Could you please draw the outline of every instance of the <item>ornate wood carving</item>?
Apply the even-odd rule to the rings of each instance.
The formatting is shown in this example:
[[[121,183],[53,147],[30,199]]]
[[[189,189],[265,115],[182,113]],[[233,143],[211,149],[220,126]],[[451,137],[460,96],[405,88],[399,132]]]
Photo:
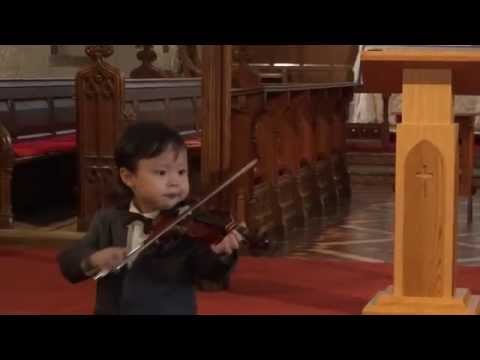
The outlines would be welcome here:
[[[159,68],[153,65],[153,61],[157,60],[157,55],[153,48],[153,45],[142,45],[143,49],[139,51],[137,55],[137,59],[142,62],[140,66],[131,71],[130,76],[132,78],[160,78],[167,77],[168,74]]]
[[[198,50],[197,45],[178,45],[178,56],[180,64],[180,75],[184,77],[198,77],[202,76],[203,68],[203,61],[210,61],[205,59],[210,55],[206,55],[202,62],[200,60],[200,56]],[[205,45],[204,49],[207,48]],[[209,47],[213,46],[208,46]]]
[[[334,111],[335,98],[329,90],[320,91],[315,94],[315,100],[317,105],[315,111],[315,129],[316,149],[317,159],[314,165],[317,180],[318,192],[324,213],[329,212],[335,208],[337,200],[334,179],[334,175],[332,163],[332,114]]]
[[[338,95],[334,109],[332,121],[332,136],[333,140],[332,145],[332,158],[335,184],[337,196],[340,199],[351,197],[350,178],[347,168],[345,156],[346,150],[346,123],[348,120],[348,108],[354,94],[349,90],[338,89],[337,92]]]
[[[285,129],[285,118],[287,115],[289,104],[289,96],[287,92],[281,95],[270,97],[266,106],[267,111],[262,117],[257,127],[257,145],[263,164],[263,181],[271,183],[274,195],[274,207],[275,219],[281,226],[284,233],[288,233],[303,223],[303,219],[298,191],[293,174],[289,167],[292,149],[284,141],[289,138],[287,129]]]
[[[11,198],[11,193],[12,175],[14,163],[14,155],[12,150],[10,134],[0,122],[0,161],[2,165],[0,168],[0,191],[1,189],[0,198],[0,228],[13,228],[13,216]]]
[[[231,137],[231,172],[235,172],[257,157],[254,141],[254,131],[256,118],[263,108],[263,91],[260,89],[245,94],[233,93],[232,98],[231,131],[235,135]],[[252,196],[252,190],[255,176],[255,172],[250,172],[243,176],[231,186],[231,195],[233,212],[237,221],[247,221],[251,217],[248,213],[248,204]]]
[[[85,69],[78,72],[75,81],[77,115],[79,166],[79,181],[80,195],[78,219],[78,230],[86,230],[95,212],[108,204],[108,198],[112,189],[112,181],[115,168],[113,156],[116,142],[123,130],[124,123],[121,119],[123,115],[124,81],[119,70],[107,63],[105,59],[113,54],[113,46],[94,45],[86,47],[86,54],[91,58],[93,63]]]
[[[292,152],[295,156],[294,170],[296,174],[298,190],[301,200],[304,217],[306,221],[320,213],[321,207],[320,197],[318,191],[314,169],[315,158],[314,135],[314,123],[310,91],[296,96],[292,100],[289,121],[292,137],[295,141],[297,151]]]
[[[232,73],[232,88],[240,88],[247,89],[256,88],[261,86],[261,79],[260,74],[253,69],[249,64],[250,62],[250,58],[247,47],[243,46],[234,47],[233,56],[234,60],[236,64]]]

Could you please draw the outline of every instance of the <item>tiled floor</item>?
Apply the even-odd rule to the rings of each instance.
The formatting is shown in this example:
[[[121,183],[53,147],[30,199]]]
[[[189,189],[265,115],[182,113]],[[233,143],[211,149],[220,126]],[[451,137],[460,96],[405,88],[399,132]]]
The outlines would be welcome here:
[[[372,186],[358,185],[353,187],[353,196],[350,204],[341,209],[335,214],[326,218],[321,222],[315,222],[309,229],[292,233],[286,242],[282,244],[275,255],[280,256],[305,257],[309,258],[335,260],[354,260],[370,262],[392,262],[393,254],[394,197],[392,186],[388,184],[384,186],[378,185]],[[460,264],[475,266],[480,265],[480,199],[475,198],[473,207],[474,215],[472,225],[467,224],[466,202],[460,198],[458,215],[457,260]]]
[[[380,185],[353,185],[353,196],[350,203],[337,211],[337,213],[313,222],[307,229],[291,233],[288,237],[288,241],[277,244],[272,252],[274,256],[283,256],[335,260],[353,260],[371,262],[392,262],[393,256],[393,250],[394,196],[391,184]],[[471,266],[480,265],[480,199],[476,196],[473,207],[474,211],[473,222],[469,227],[467,223],[466,204],[465,200],[460,200],[458,217],[457,256],[458,263]],[[16,229],[47,231],[75,231],[77,220],[73,217],[61,220],[57,217],[45,216],[37,218],[35,223],[21,222],[16,224]],[[56,219],[49,223],[49,218]]]

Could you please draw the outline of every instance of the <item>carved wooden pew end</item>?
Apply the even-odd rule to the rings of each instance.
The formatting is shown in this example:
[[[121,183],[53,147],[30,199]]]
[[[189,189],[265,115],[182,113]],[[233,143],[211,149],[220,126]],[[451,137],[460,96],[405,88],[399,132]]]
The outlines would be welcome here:
[[[316,180],[317,190],[318,195],[323,214],[326,215],[332,213],[336,208],[337,203],[337,199],[333,175],[333,171],[332,166],[330,159],[322,159],[317,161],[314,165],[314,171]]]
[[[306,165],[301,167],[297,176],[296,177],[296,183],[299,195],[300,195],[303,213],[303,217],[306,225],[313,219],[321,216],[322,210],[321,204],[318,192],[315,173],[313,168],[309,165],[305,164]]]
[[[285,233],[289,233],[294,230],[305,226],[305,219],[302,208],[302,199],[299,193],[299,189],[297,185],[296,177],[289,173],[285,173],[279,176],[277,184],[274,184],[273,188],[276,195],[275,202],[276,200],[276,205],[280,210],[281,223],[284,229]]]
[[[12,206],[12,192],[20,193],[12,190],[24,182],[18,178],[12,183],[12,176],[23,175],[26,168],[36,168],[40,161],[49,161],[54,158],[66,161],[65,165],[73,164],[73,157],[76,147],[74,106],[72,98],[73,90],[69,81],[51,79],[31,80],[26,79],[13,81],[6,79],[0,82],[1,93],[0,100],[0,228],[10,228],[14,226],[14,218],[13,209],[17,208],[19,204],[16,198],[16,206]],[[65,179],[59,175],[65,173],[61,171],[55,176],[56,180],[70,181],[72,177],[68,175]],[[34,185],[41,184],[44,180],[42,176]]]
[[[342,154],[334,153],[331,158],[332,160],[332,166],[334,174],[333,178],[334,180],[336,197],[340,201],[351,198],[350,176],[347,170],[345,158]]]
[[[252,197],[249,201],[248,205],[249,209],[247,223],[252,230],[256,232],[267,232],[278,238],[282,238],[284,234],[279,217],[275,217],[278,215],[278,211],[275,211],[274,196],[272,185],[268,182],[261,182],[254,185]]]

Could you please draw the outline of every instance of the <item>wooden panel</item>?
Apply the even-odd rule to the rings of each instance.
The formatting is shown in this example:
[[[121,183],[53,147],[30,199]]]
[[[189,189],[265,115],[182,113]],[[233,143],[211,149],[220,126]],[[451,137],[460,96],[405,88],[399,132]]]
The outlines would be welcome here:
[[[333,119],[335,110],[336,96],[333,89],[317,90],[312,95],[315,106],[314,107],[315,126],[316,162],[314,165],[317,179],[317,187],[324,211],[334,211],[337,199],[334,176],[333,147]]]
[[[302,47],[303,52],[302,59],[304,64],[325,64],[348,65],[352,67],[355,61],[358,50],[358,45],[307,45]]]
[[[14,138],[17,134],[23,136],[43,134],[51,134],[58,130],[71,130],[75,128],[74,108],[73,99],[73,79],[46,79],[6,79],[0,80],[0,103],[2,103],[0,112],[4,112],[5,118],[1,114],[3,123],[7,128]],[[6,107],[9,102],[11,105],[11,118],[7,119]],[[58,105],[58,117],[55,109]]]
[[[280,230],[280,220],[276,218],[278,212],[273,199],[274,195],[273,193],[272,184],[268,182],[260,182],[262,183],[255,184],[252,189],[252,197],[249,203],[249,207],[247,223],[252,230],[257,231],[257,233],[272,233]]]
[[[340,154],[344,154],[346,151],[347,124],[349,113],[349,107],[353,97],[353,91],[350,89],[337,89],[337,99],[334,110],[333,117],[333,141],[332,143],[334,151]]]
[[[196,127],[196,119],[198,115],[196,106],[196,102],[194,98],[178,98],[176,99],[166,99],[143,101],[138,102],[138,107],[137,120],[150,121],[157,121],[162,122],[168,126],[179,131],[185,131],[194,130]]]
[[[74,80],[70,78],[68,79],[36,78],[34,79],[0,79],[0,99],[6,100],[9,99],[13,100],[46,98],[73,97]]]
[[[162,99],[158,100],[140,101],[137,104],[137,120],[144,121],[158,121],[169,125],[170,117],[167,108],[166,99]]]
[[[173,79],[146,79],[142,80],[134,79],[125,79],[125,101],[135,101],[172,98],[200,97],[201,93],[201,86],[202,80],[199,78],[177,78]]]
[[[287,72],[287,76],[288,82],[295,83],[329,83],[334,82],[334,78],[337,77],[333,72],[332,68],[328,66],[323,67],[312,67],[304,68],[306,67],[294,68],[284,68]],[[340,79],[340,77],[337,78]]]
[[[123,130],[122,113],[122,107],[124,100],[124,81],[119,70],[101,59],[112,54],[114,50],[108,46],[89,46],[86,51],[94,61],[92,65],[78,72],[76,79],[76,100],[78,135],[80,202],[80,208],[78,216],[78,230],[86,230],[94,214],[98,209],[109,205],[108,198],[116,180],[115,175],[115,166],[113,156],[116,143]]]
[[[312,101],[310,94],[302,95],[295,99],[294,98],[295,116],[296,122],[298,126],[300,140],[299,143],[301,151],[299,151],[300,157],[300,162],[305,161],[312,164],[316,159],[315,138],[315,130],[314,113]]]
[[[320,198],[318,194],[315,175],[313,169],[313,165],[315,161],[314,133],[313,114],[310,93],[306,91],[291,99],[290,123],[292,135],[296,143],[294,148],[299,150],[291,152],[295,155],[295,160],[296,164],[294,168],[296,173],[298,191],[305,221],[307,221],[320,209]]]
[[[285,63],[300,64],[345,64],[353,66],[358,49],[358,45],[280,45],[254,46],[251,45],[247,46],[243,46],[248,54],[249,62],[253,64],[262,64]]]
[[[232,131],[235,135],[232,138],[231,148],[232,154],[231,172],[233,173],[239,170],[255,158],[253,140],[253,116],[245,111],[240,111],[232,109]],[[249,218],[247,206],[248,202],[251,197],[251,192],[254,181],[254,173],[250,172],[239,178],[230,188],[232,196],[234,215],[237,221],[245,221]]]
[[[10,134],[10,136],[15,137],[16,132],[15,123],[13,120],[12,115],[9,104],[7,101],[1,101],[0,104],[0,123],[7,129]]]
[[[461,171],[460,176],[460,196],[468,197],[470,202],[474,192],[473,185],[473,181],[475,165],[475,137],[474,128],[475,116],[456,116],[455,120],[459,122],[460,144],[460,167]],[[471,217],[473,209],[470,209],[467,216]]]
[[[303,84],[272,84],[264,85],[265,92],[269,95],[275,93],[289,93],[309,91],[325,90],[324,94],[330,89],[350,89],[356,85],[355,83],[351,82],[344,82],[342,83],[318,83],[313,84],[309,83]]]
[[[256,122],[255,135],[257,151],[257,155],[259,159],[259,171],[262,177],[262,180],[272,183],[276,183],[278,176],[275,143],[272,117],[267,114],[262,114]]]
[[[185,98],[181,99],[172,99],[169,103],[169,109],[171,126],[180,131],[186,131],[190,130],[195,129],[195,118],[199,115],[197,111],[196,105],[195,98]]]
[[[252,89],[248,90],[231,90],[231,105],[232,109],[231,118],[231,129],[232,133],[231,142],[231,172],[236,172],[252,160],[257,157],[255,149],[255,121],[263,109],[264,102],[263,93],[263,89]],[[262,204],[256,203],[256,206],[252,206],[253,188],[254,185],[255,171],[258,175],[258,168],[253,171],[243,176],[231,186],[231,193],[233,213],[237,221],[244,221],[254,229],[259,230],[259,227],[255,228],[255,220],[262,216],[272,216],[271,205]],[[261,203],[272,198],[263,193],[259,197],[253,200]],[[267,215],[265,211],[270,212],[270,215]]]
[[[445,201],[444,194],[446,190],[444,181],[445,175],[444,163],[440,152],[434,145],[427,141],[422,141],[413,148],[407,156],[405,163],[405,173],[409,174],[405,179],[405,208],[410,210],[406,212],[404,219],[404,236],[403,251],[405,255],[403,260],[408,266],[404,267],[403,296],[432,297],[440,297],[444,294],[443,273],[443,250],[445,246],[445,233],[443,229],[445,221]]]
[[[477,50],[438,50],[424,49],[426,50],[404,48],[406,49],[387,49],[363,52],[361,57],[362,65],[363,86],[359,91],[367,93],[402,93],[401,83],[402,84],[403,69],[451,69],[452,73],[452,80],[453,92],[457,95],[480,95],[480,73],[477,68],[480,61],[480,52]]]
[[[395,227],[396,231],[395,252],[395,296],[417,296],[416,291],[429,296],[453,297],[453,274],[455,253],[454,248],[455,241],[458,180],[458,125],[453,123],[453,100],[450,82],[450,72],[446,70],[425,71],[421,70],[408,70],[406,74],[403,94],[404,100],[402,123],[397,128],[396,184],[395,199],[396,208]],[[421,254],[430,251],[431,255],[426,255],[425,261],[420,261],[416,254]],[[436,111],[443,108],[443,112]]]
[[[248,54],[248,58],[250,63],[272,64],[275,63],[290,63],[295,62],[298,57],[298,46],[278,45],[250,45],[246,46],[243,46]]]
[[[16,131],[16,136],[51,133],[53,129],[51,127],[51,111],[47,100],[24,100],[20,101],[15,101],[14,105],[15,113],[14,119]]]
[[[316,83],[353,81],[353,66],[355,62],[358,49],[358,45],[304,45],[294,46],[281,45],[277,46],[241,46],[249,63],[259,72],[264,82],[270,82],[274,81],[279,82]],[[295,63],[298,66],[290,66]],[[272,67],[273,64],[278,66]]]
[[[200,111],[201,80],[197,78],[185,79],[180,79],[136,80],[126,79],[125,98],[125,102],[135,106],[126,106],[131,109],[125,111],[135,111],[137,120],[156,121],[160,121],[180,131],[188,131],[200,129]]]
[[[331,136],[332,132],[332,116],[334,109],[334,98],[327,93],[317,94],[316,100],[318,105],[318,109],[316,113],[316,135],[315,135],[317,147],[316,151],[319,158],[329,158],[332,151],[332,142],[333,140]]]
[[[230,93],[231,87],[232,51],[231,46],[205,46],[202,51],[202,72],[203,76],[202,87],[202,150],[201,154],[202,158],[201,167],[202,188],[206,191],[213,188],[218,185],[226,174],[230,166],[230,149],[231,125],[230,127],[231,97]],[[220,208],[221,196],[216,199]]]
[[[62,131],[76,129],[75,106],[74,100],[71,98],[67,98],[63,99],[53,99],[54,115],[55,131]]]

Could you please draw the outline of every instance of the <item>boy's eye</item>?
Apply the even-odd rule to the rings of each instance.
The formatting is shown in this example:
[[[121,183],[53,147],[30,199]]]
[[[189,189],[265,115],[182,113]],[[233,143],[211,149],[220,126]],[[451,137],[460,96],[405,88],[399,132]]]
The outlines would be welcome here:
[[[184,169],[183,169],[178,172],[180,176],[181,174],[182,176],[186,174],[187,171]]]
[[[162,176],[166,175],[166,171],[164,170],[156,170],[155,173]]]

